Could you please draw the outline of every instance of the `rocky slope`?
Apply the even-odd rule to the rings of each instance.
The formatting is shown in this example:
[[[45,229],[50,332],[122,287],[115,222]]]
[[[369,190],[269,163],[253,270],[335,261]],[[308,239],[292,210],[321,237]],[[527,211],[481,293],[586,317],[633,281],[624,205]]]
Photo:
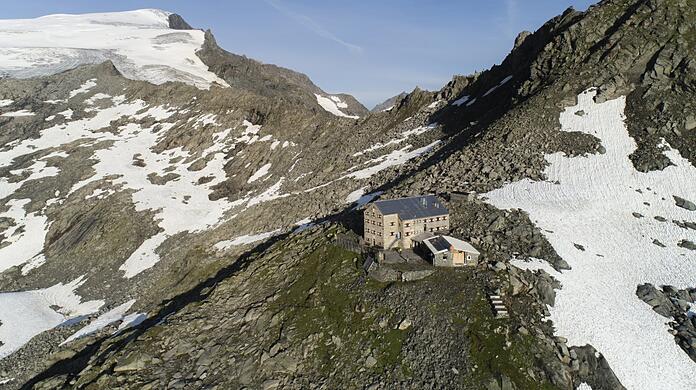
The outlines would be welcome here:
[[[0,250],[13,255],[2,273],[2,291],[23,291],[0,296],[3,313],[22,302],[41,302],[34,309],[54,322],[39,324],[0,366],[8,387],[65,388],[490,388],[685,388],[696,374],[690,311],[694,253],[694,157],[696,134],[690,122],[693,97],[693,1],[603,1],[582,14],[570,9],[532,33],[521,33],[506,61],[481,74],[458,76],[436,93],[415,89],[386,112],[352,112],[348,98],[316,90],[304,76],[223,52],[207,32],[199,57],[228,86],[204,90],[180,83],[151,84],[125,78],[111,64],[83,67],[63,74],[24,80],[3,79],[3,148],[0,152],[4,237]],[[438,271],[419,282],[382,284],[363,278],[360,255],[342,248],[361,227],[360,210],[352,207],[379,193],[386,197],[424,193],[440,194],[452,212],[452,233],[474,243],[486,261],[475,269]],[[495,320],[484,297],[492,292],[502,294],[512,316]],[[602,175],[602,189],[593,186],[592,174]],[[644,283],[677,285],[655,291]],[[14,317],[4,315],[0,336]],[[648,338],[635,333],[636,328],[651,332]],[[177,17],[171,27],[188,27]],[[36,230],[46,238],[29,240]],[[660,315],[675,318],[670,327]]]
[[[100,320],[139,322],[149,307],[190,288],[224,264],[228,256],[240,253],[245,245],[323,217],[358,198],[369,181],[383,170],[406,162],[432,148],[441,134],[434,127],[403,134],[421,125],[415,120],[382,127],[387,118],[378,119],[369,138],[360,132],[348,132],[357,120],[334,115],[320,106],[314,93],[323,93],[303,75],[221,52],[214,58],[210,33],[197,54],[214,69],[247,67],[247,81],[238,85],[230,74],[220,70],[221,87],[202,88],[196,83],[167,82],[159,85],[124,77],[117,64],[86,65],[60,74],[22,79],[3,78],[0,117],[3,147],[0,151],[0,225],[1,293],[0,346],[3,367],[11,368],[2,381],[14,377],[16,383],[70,335],[79,336],[90,331],[76,332],[101,314]],[[120,27],[130,15],[89,15],[91,24]],[[373,143],[394,138],[404,143],[396,150],[375,148],[365,152]],[[350,102],[346,94],[334,97]]]
[[[405,91],[388,99],[383,102],[376,105],[371,109],[371,112],[377,112],[388,111],[395,106],[397,102],[404,98],[408,95]]]

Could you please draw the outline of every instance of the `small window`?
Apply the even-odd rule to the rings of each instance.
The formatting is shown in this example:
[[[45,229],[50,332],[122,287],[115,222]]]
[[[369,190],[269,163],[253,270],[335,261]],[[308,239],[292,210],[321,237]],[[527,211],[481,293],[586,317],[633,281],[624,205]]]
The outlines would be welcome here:
[[[390,225],[391,226],[395,226],[395,222],[391,222]]]
[[[406,232],[405,234],[406,236],[410,236],[410,232]]]
[[[406,223],[405,226],[405,227],[409,227],[410,225],[410,223]]]
[[[394,232],[390,232],[390,236],[394,236],[396,234]]]
[[[443,215],[442,220],[446,220],[447,218],[448,217],[444,216]]]

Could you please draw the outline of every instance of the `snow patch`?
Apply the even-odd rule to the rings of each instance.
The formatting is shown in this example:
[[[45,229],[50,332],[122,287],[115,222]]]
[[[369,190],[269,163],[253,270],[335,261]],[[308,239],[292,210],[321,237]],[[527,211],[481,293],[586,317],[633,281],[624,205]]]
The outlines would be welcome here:
[[[250,235],[245,235],[237,237],[231,240],[220,241],[213,246],[219,250],[226,250],[234,246],[237,246],[249,244],[263,240],[267,239],[280,233],[281,229],[278,229],[268,232]]]
[[[25,183],[30,181],[58,175],[59,169],[52,166],[49,168],[44,160],[52,156],[44,156],[42,159],[36,161],[28,168],[14,170],[10,171],[10,175],[24,175],[28,173],[30,175],[20,181],[11,181],[6,177],[0,177],[0,199],[3,199],[13,194],[17,190],[21,188]]]
[[[293,232],[294,233],[298,233],[308,229],[314,226],[315,226],[315,224],[311,218],[308,217],[294,223],[295,226],[297,226]]]
[[[271,163],[267,163],[257,170],[247,181],[247,183],[251,183],[261,178],[265,177],[268,173],[272,165]]]
[[[367,187],[363,187],[354,191],[347,195],[345,199],[345,203],[350,204],[356,201],[362,197]]]
[[[63,341],[60,345],[64,345],[72,341],[96,332],[115,322],[120,321],[123,319],[126,313],[135,302],[135,298],[118,306],[99,316],[90,323],[73,334]]]
[[[41,215],[37,212],[26,213],[24,206],[31,202],[29,199],[12,199],[7,202],[9,210],[3,213],[0,213],[0,217],[8,218],[13,220],[15,225],[2,232],[7,237],[3,240],[10,244],[0,248],[0,272],[12,267],[20,265],[29,262],[43,250],[44,241],[48,230],[48,222],[45,215]]]
[[[45,264],[46,260],[45,256],[42,254],[38,254],[31,259],[22,267],[21,272],[22,275],[25,276],[32,270],[37,268],[44,264]]]
[[[365,186],[350,193],[345,199],[345,203],[350,204],[356,203],[353,209],[357,209],[370,202],[377,197],[383,193],[383,191],[377,191],[369,194],[365,194],[366,186]]]
[[[133,327],[137,326],[143,322],[147,319],[147,315],[144,313],[132,313],[123,317],[122,321],[117,330],[117,332]]]
[[[19,349],[33,337],[43,332],[51,329],[69,320],[96,312],[105,303],[100,300],[82,302],[82,298],[75,294],[75,290],[84,283],[83,276],[66,284],[60,283],[44,289],[18,292],[0,293],[0,342],[0,359],[8,356]]]
[[[458,106],[460,106],[465,103],[470,99],[470,97],[469,95],[465,95],[452,102],[451,105]]]
[[[97,85],[96,80],[97,79],[90,79],[86,81],[78,88],[69,92],[69,98],[72,98],[80,94],[86,93],[91,89]]]
[[[290,194],[284,194],[280,192],[280,190],[285,179],[283,176],[277,182],[267,189],[262,193],[248,200],[247,207],[250,207],[262,203],[285,197],[290,196]]]
[[[423,147],[409,151],[412,146],[408,145],[401,149],[396,150],[388,154],[367,161],[363,164],[374,164],[372,166],[354,171],[352,171],[358,167],[352,167],[347,174],[341,178],[350,177],[356,179],[366,179],[379,172],[390,167],[402,164],[412,159],[428,152],[441,142],[439,139]]]
[[[507,76],[496,85],[488,90],[483,96],[485,97],[492,93],[493,92],[498,88],[506,83],[513,78],[511,77],[513,76]]]
[[[429,109],[433,109],[439,106],[443,101],[442,100],[438,100],[433,102],[426,107]]]
[[[25,109],[4,113],[0,116],[5,117],[22,117],[33,116],[36,114],[32,112]]]
[[[62,115],[66,120],[71,120],[72,118],[73,113],[74,113],[72,109],[66,109],[66,110],[59,112],[58,115]]]
[[[377,143],[361,151],[357,152],[352,155],[354,157],[360,156],[367,153],[393,145],[399,144],[407,140],[409,137],[419,135],[428,131],[432,130],[436,128],[438,124],[436,123],[431,123],[431,124],[404,131],[399,134],[399,137],[388,141],[384,143]]]
[[[342,102],[339,97],[333,96],[328,98],[320,95],[319,94],[315,94],[318,104],[326,111],[336,116],[349,118],[358,120],[359,116],[349,115],[341,111],[340,108],[347,108],[347,104]]]

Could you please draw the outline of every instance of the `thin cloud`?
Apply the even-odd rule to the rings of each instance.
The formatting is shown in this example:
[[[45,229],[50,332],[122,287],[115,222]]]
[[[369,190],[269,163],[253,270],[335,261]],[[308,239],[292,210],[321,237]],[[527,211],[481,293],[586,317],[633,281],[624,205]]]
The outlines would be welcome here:
[[[340,38],[320,25],[308,16],[295,12],[285,7],[275,0],[263,0],[268,4],[279,12],[292,19],[301,25],[307,28],[320,37],[333,41],[347,48],[354,53],[363,53],[363,47],[345,41]]]

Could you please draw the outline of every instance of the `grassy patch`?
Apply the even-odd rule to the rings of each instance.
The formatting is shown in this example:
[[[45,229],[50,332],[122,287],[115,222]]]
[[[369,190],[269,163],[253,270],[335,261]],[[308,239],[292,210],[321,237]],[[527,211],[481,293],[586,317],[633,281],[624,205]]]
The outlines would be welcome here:
[[[468,324],[468,335],[471,343],[470,354],[472,360],[477,366],[472,379],[479,383],[483,383],[490,378],[496,378],[500,375],[506,375],[518,388],[527,389],[556,389],[553,385],[544,380],[536,380],[527,375],[527,370],[533,367],[535,362],[536,340],[531,336],[516,335],[512,336],[507,335],[508,320],[494,318],[490,305],[484,296],[480,296],[467,309],[467,315],[470,320]],[[454,323],[460,326],[464,326],[464,320],[460,318],[455,318]]]
[[[359,286],[355,284],[362,272],[354,263],[355,253],[327,243],[302,259],[291,272],[298,277],[288,289],[274,304],[277,310],[285,312],[286,324],[293,328],[299,340],[315,335],[319,335],[314,350],[316,365],[320,372],[326,373],[338,363],[349,367],[358,363],[368,347],[377,361],[374,370],[382,370],[400,363],[401,350],[408,332],[376,326],[376,318],[382,315],[389,315],[386,310],[364,302],[362,295],[367,290],[372,291],[384,289],[387,285],[371,281]],[[366,310],[355,310],[361,304]]]
[[[373,343],[373,350],[377,351],[378,359],[378,367],[389,367],[395,365],[401,361],[400,356],[407,333],[408,332],[397,329],[390,329],[379,336],[381,337],[376,338],[377,344]]]

